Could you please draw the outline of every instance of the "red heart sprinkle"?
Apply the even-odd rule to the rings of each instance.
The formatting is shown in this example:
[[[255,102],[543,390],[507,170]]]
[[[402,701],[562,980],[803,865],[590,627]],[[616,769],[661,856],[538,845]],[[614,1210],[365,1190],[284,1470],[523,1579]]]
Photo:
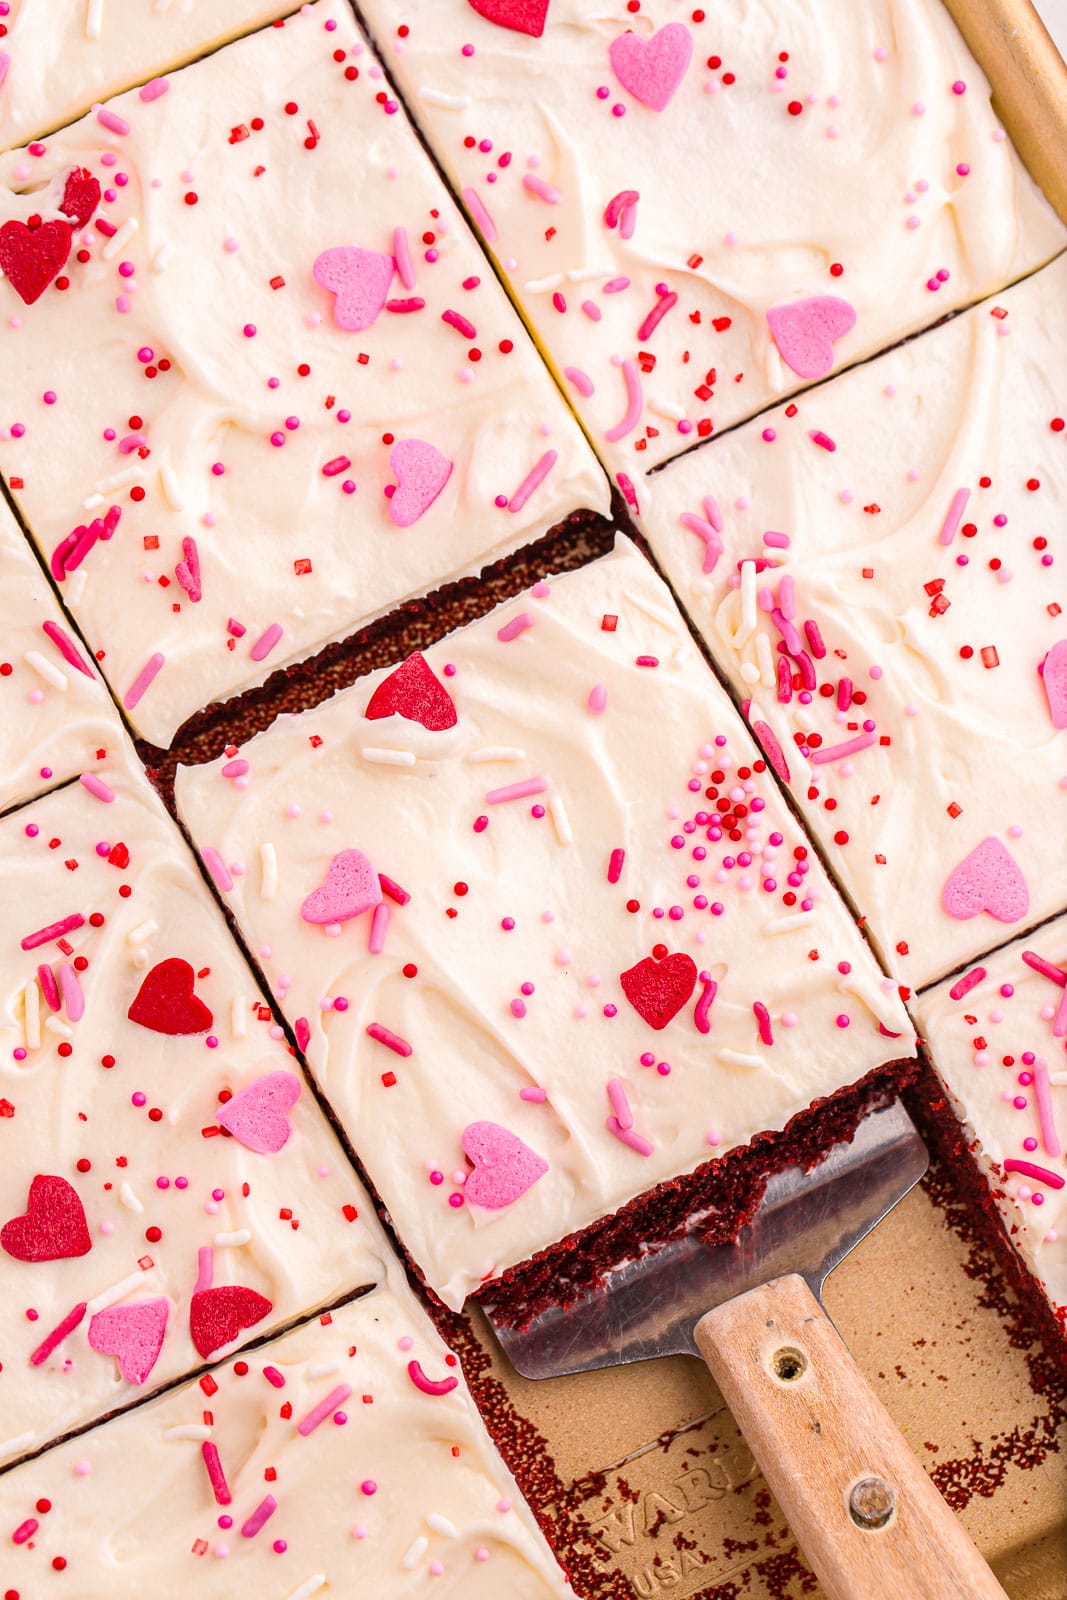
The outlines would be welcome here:
[[[38,1175],[31,1182],[26,1213],[9,1220],[0,1231],[0,1246],[14,1258],[29,1262],[41,1262],[82,1256],[89,1252],[92,1246],[81,1199],[69,1182],[60,1176]]]
[[[419,723],[430,731],[443,731],[456,725],[458,719],[455,704],[420,652],[415,652],[378,685],[366,709],[365,717],[370,720],[378,720],[395,714]]]
[[[199,1034],[210,1028],[213,1020],[212,1012],[194,993],[194,970],[188,962],[180,958],[167,958],[149,970],[128,1012],[129,1019],[149,1030],[172,1036]]]
[[[11,220],[0,226],[0,267],[21,299],[28,305],[35,303],[57,276],[69,257],[73,231],[71,223],[58,220],[45,222],[33,230],[19,220]]]
[[[549,0],[469,0],[472,9],[489,21],[499,26],[537,38],[542,37],[549,6]]]
[[[657,1032],[665,1028],[686,1004],[693,993],[697,978],[697,967],[692,958],[685,953],[675,953],[660,961],[648,956],[620,975],[620,982],[627,999],[643,1019]]]
[[[58,210],[71,219],[75,227],[80,229],[86,226],[92,217],[101,199],[101,187],[99,181],[85,167],[76,167],[68,175]]]
[[[193,1294],[190,1305],[190,1331],[193,1343],[202,1358],[207,1359],[218,1349],[234,1340],[243,1331],[255,1325],[272,1311],[272,1303],[260,1294],[244,1286],[235,1285],[197,1291]]]

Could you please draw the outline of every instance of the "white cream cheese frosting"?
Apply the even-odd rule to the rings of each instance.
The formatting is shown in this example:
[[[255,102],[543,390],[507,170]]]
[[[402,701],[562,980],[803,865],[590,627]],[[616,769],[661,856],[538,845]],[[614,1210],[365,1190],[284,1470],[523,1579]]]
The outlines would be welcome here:
[[[215,698],[225,698],[398,605],[533,540],[578,508],[607,509],[606,479],[340,0],[328,0],[182,71],[115,99],[47,142],[0,158],[0,468],[118,698],[143,736],[164,746],[189,715]]]
[[[0,812],[81,772],[98,768],[125,735],[110,699],[90,657],[72,633],[26,540],[4,504],[0,502],[0,793]]]
[[[0,148],[5,149],[71,121],[86,112],[94,103],[176,67],[254,27],[297,9],[292,0],[7,0],[0,8]]]
[[[1067,1310],[1067,1047],[1067,918],[1060,918],[989,956],[954,982],[947,981],[917,997],[916,1013],[934,1064],[971,1143],[970,1148],[988,1176],[1007,1233],[1063,1320]]]
[[[177,772],[178,809],[411,1255],[440,1297],[455,1308],[477,1285],[655,1186],[784,1123],[814,1100],[913,1050],[907,1015],[818,865],[733,708],[696,651],[667,590],[645,559],[623,540],[613,555],[529,592],[390,671],[373,674],[314,710],[286,718],[221,761]]]
[[[129,756],[116,748],[104,767],[0,820],[0,1270],[4,1291],[0,1299],[0,1461],[23,1454],[198,1367],[204,1360],[381,1277],[387,1248],[366,1196],[315,1101],[178,832]]]
[[[765,416],[650,478],[642,527],[709,647],[750,709],[749,722],[770,730],[784,754],[794,798],[891,969],[916,988],[927,984],[1067,905],[1063,844],[1067,826],[1067,602],[1061,531],[1067,511],[1067,414],[1057,355],[1067,340],[1067,261],[1061,261],[955,320]]]
[[[427,1593],[462,1600],[559,1600],[572,1594],[486,1433],[454,1362],[398,1274],[392,1284],[303,1326],[194,1382],[62,1445],[0,1478],[0,1535],[4,1542],[4,1576],[25,1600],[61,1589],[83,1600],[183,1600],[192,1594],[214,1600],[247,1594],[270,1600],[399,1600]]]
[[[1017,278],[1063,248],[1067,234],[997,125],[988,85],[940,0],[725,0],[697,9],[668,0],[429,0],[366,0],[363,8],[388,65],[481,231],[604,461],[640,491],[639,474],[811,380],[864,357]]]

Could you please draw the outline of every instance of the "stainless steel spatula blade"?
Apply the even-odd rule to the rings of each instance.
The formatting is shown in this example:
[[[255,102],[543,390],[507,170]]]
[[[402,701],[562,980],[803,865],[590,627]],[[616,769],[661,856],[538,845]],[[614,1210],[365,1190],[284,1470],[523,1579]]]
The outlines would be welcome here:
[[[829,1600],[872,1600],[891,1593],[898,1600],[1006,1600],[1004,1592],[914,1456],[828,1320],[819,1299],[825,1277],[913,1186],[927,1169],[927,1151],[905,1110],[897,1103],[865,1116],[851,1142],[839,1144],[813,1170],[788,1169],[772,1176],[757,1214],[732,1245],[707,1246],[697,1224],[681,1238],[621,1263],[596,1289],[565,1306],[548,1308],[521,1330],[510,1329],[489,1300],[483,1306],[506,1354],[520,1373],[529,1378],[556,1377],[668,1354],[691,1353],[704,1358]]]
[[[814,1169],[786,1168],[770,1177],[759,1211],[734,1244],[708,1246],[695,1230],[616,1267],[594,1291],[563,1307],[548,1307],[523,1329],[512,1329],[487,1300],[483,1307],[505,1353],[519,1374],[536,1380],[672,1354],[699,1354],[694,1328],[709,1309],[786,1273],[799,1273],[818,1297],[826,1276],[922,1177],[929,1163],[926,1148],[905,1109],[897,1102],[864,1118],[851,1143],[839,1143]]]

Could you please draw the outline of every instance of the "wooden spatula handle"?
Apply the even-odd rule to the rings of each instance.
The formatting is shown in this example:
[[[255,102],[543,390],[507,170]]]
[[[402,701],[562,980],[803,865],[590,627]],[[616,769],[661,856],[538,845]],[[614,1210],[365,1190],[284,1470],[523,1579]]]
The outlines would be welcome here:
[[[904,1440],[802,1277],[790,1274],[723,1304],[705,1315],[695,1330],[699,1348],[801,1547],[830,1600],[870,1600],[877,1595],[899,1600],[1006,1600],[1004,1591]]]

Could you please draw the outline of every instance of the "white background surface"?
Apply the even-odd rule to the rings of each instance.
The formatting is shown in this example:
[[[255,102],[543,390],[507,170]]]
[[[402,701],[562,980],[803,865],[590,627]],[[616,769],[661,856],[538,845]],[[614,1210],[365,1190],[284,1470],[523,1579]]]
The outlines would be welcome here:
[[[1067,0],[1035,0],[1036,7],[1062,55],[1067,59]]]

